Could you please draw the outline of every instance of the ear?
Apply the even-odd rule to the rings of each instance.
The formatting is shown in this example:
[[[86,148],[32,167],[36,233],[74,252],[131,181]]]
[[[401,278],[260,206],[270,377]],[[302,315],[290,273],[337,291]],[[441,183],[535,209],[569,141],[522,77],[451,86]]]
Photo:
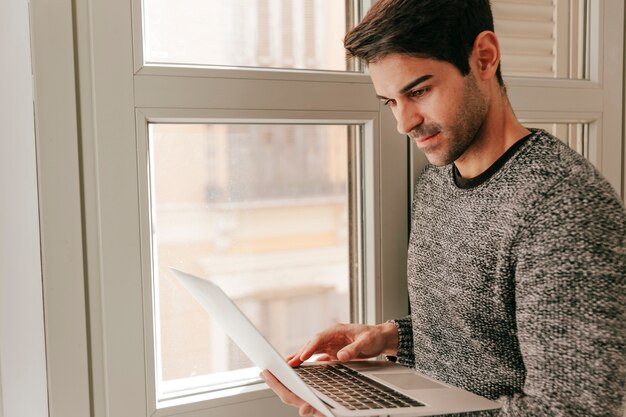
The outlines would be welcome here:
[[[485,80],[495,77],[498,66],[500,62],[500,49],[498,40],[494,32],[490,31],[482,31],[475,39],[472,53],[470,57],[470,65],[478,78]]]

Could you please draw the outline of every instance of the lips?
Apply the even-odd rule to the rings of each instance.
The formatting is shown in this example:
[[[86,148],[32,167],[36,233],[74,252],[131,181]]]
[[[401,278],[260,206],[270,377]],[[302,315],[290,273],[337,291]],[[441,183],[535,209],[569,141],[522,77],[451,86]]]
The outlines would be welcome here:
[[[440,134],[440,132],[436,132],[427,136],[423,136],[416,139],[416,143],[423,144],[424,144],[429,141],[430,141]]]

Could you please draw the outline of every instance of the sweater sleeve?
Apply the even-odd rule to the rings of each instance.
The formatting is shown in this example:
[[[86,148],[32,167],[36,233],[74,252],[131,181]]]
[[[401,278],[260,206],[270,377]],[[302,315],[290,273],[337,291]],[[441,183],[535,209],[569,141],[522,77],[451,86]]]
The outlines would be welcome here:
[[[399,319],[389,321],[394,323],[398,331],[399,338],[397,358],[397,362],[402,365],[407,367],[414,368],[415,366],[415,359],[413,345],[412,321],[410,315]]]
[[[502,408],[499,416],[603,416],[622,417],[626,372],[626,218],[623,208],[608,185],[568,184],[564,181],[544,197],[521,231],[517,246],[513,248],[515,264],[517,334],[526,372],[523,393],[501,398]]]

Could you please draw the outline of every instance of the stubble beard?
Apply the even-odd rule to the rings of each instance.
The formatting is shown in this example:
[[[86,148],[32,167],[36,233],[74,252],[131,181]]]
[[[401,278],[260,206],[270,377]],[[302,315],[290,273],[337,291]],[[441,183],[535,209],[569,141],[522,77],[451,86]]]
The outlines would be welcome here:
[[[444,166],[453,163],[469,150],[475,142],[486,118],[488,107],[487,99],[480,90],[472,73],[465,76],[463,95],[456,112],[452,119],[456,122],[448,127],[435,123],[418,127],[410,134],[411,138],[428,136],[440,132],[444,139],[442,145],[447,148],[442,149],[424,150],[426,157],[431,164],[437,166]]]

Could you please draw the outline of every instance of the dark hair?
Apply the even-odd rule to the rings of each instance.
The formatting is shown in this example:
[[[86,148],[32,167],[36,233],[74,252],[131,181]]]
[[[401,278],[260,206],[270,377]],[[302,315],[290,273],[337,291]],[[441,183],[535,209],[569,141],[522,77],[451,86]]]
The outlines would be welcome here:
[[[489,0],[377,0],[358,25],[345,35],[344,45],[349,54],[369,63],[382,58],[389,54],[396,53],[419,57],[431,58],[448,62],[458,68],[463,76],[470,73],[469,58],[477,35],[484,31],[494,31],[493,19]],[[500,65],[496,73],[499,85],[504,86],[501,74]]]

